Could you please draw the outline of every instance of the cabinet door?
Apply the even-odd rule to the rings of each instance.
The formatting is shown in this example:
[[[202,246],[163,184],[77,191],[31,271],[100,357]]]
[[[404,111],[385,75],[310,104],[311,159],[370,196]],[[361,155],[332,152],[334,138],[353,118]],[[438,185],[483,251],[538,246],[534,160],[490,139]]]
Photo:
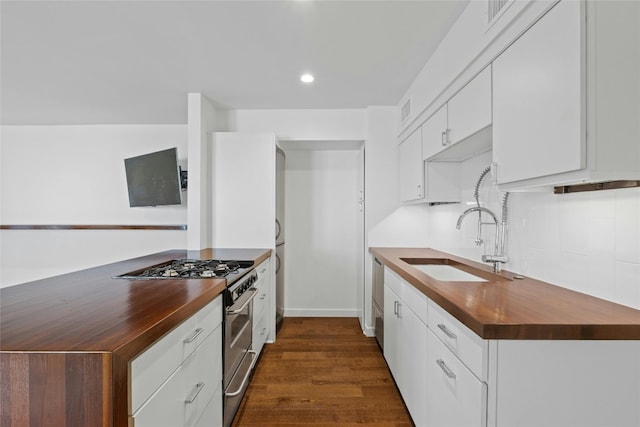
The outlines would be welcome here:
[[[427,355],[428,328],[406,304],[402,304],[399,308],[401,335],[400,367],[401,384],[399,388],[413,421],[416,426],[427,426],[427,366],[425,362]]]
[[[423,198],[424,194],[424,169],[422,151],[421,130],[417,129],[405,140],[399,145],[399,169],[400,191],[401,201],[413,201]]]
[[[423,159],[425,160],[431,157],[441,151],[446,147],[447,117],[447,105],[445,104],[432,116],[423,124],[421,129],[422,133],[422,149]]]
[[[383,353],[392,374],[399,387],[401,379],[399,374],[400,362],[400,348],[401,342],[399,318],[397,314],[399,309],[400,299],[397,295],[389,286],[384,284],[384,332],[385,340]]]
[[[497,183],[505,183],[583,169],[585,165],[585,141],[583,129],[583,84],[581,46],[581,2],[563,1],[555,6],[494,61],[493,66],[493,154],[497,167]]]
[[[447,144],[452,145],[462,140],[491,125],[492,121],[491,100],[491,65],[481,72],[452,98],[448,103],[447,109],[448,121]]]
[[[428,380],[427,385],[427,425],[442,427],[481,427],[486,426],[487,412],[487,386],[472,374],[448,348],[444,346],[434,334],[429,329],[428,334],[428,343],[429,353],[426,360]]]

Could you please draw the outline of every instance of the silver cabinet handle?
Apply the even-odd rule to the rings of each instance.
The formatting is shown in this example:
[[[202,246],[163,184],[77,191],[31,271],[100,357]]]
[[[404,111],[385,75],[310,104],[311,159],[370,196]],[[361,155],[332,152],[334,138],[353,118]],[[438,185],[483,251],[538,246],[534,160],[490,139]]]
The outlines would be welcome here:
[[[396,315],[397,318],[399,310],[399,308],[398,310],[399,302],[400,301],[394,301],[394,313],[392,314]]]
[[[203,328],[197,328],[192,335],[184,339],[183,342],[188,344],[189,343],[193,342],[204,330]]]
[[[455,334],[448,329],[444,324],[437,324],[438,328],[441,329],[444,334],[451,339],[455,339],[457,338],[456,334]]]
[[[422,185],[417,185],[417,195],[418,197],[422,197],[423,196],[422,191]]]
[[[205,384],[204,382],[198,382],[194,387],[185,400],[185,403],[188,404],[193,403],[197,397],[200,392],[203,388]]]
[[[435,361],[441,369],[442,369],[446,376],[452,379],[455,379],[456,377],[455,373],[448,368],[448,367],[442,359],[439,359]]]
[[[448,129],[446,129],[442,132],[441,137],[441,142],[442,146],[446,146],[447,144],[447,135]]]

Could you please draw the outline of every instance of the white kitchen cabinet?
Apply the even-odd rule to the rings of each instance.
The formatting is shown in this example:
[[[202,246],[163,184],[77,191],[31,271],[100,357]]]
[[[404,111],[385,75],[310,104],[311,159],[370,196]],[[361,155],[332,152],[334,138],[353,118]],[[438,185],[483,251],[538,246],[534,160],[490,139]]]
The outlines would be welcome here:
[[[130,415],[135,427],[175,427],[179,426],[192,427],[198,422],[214,426],[222,426],[222,298],[218,297],[213,301],[162,338],[131,362],[130,368],[131,406]]]
[[[254,299],[253,312],[253,334],[252,349],[259,355],[268,337],[269,325],[269,316],[270,310],[267,308],[271,306],[271,273],[270,260],[268,259],[256,267],[259,279],[254,286],[258,292]]]
[[[557,4],[501,54],[493,63],[493,155],[496,166],[495,175],[502,188],[509,189],[615,180],[640,180],[640,129],[637,125],[640,109],[636,87],[640,87],[640,26],[638,20],[640,9],[638,2],[580,2],[564,0]]]
[[[490,370],[493,374],[489,382],[488,425],[494,427],[577,426],[584,427],[627,427],[640,425],[640,340],[496,340],[490,342],[491,363]]]
[[[447,120],[447,104],[445,104],[421,126],[422,136],[422,149],[423,159],[426,160],[443,150],[447,144],[447,131],[448,127]]]
[[[445,142],[447,147],[452,146],[488,127],[492,125],[492,115],[491,70],[491,66],[488,66],[475,77],[455,95],[447,102],[447,114],[448,124],[446,138]]]
[[[469,427],[485,427],[487,420],[487,385],[476,377],[440,340],[430,329],[428,335],[428,357],[425,362],[428,371],[427,394],[427,422],[423,425],[427,426],[450,427],[462,426]]]
[[[492,98],[491,66],[488,66],[476,76],[422,125],[423,149],[423,160],[455,162],[462,161],[472,156],[491,149]]]
[[[399,170],[400,192],[401,202],[417,201],[424,198],[424,166],[422,158],[422,149],[421,130],[417,129],[406,139],[399,145]]]
[[[426,418],[427,368],[424,362],[427,355],[427,327],[426,323],[427,298],[423,295],[418,295],[416,290],[387,269],[385,273],[384,300],[384,334],[385,338],[384,349],[384,355],[405,403],[413,420],[416,425],[426,425]],[[400,286],[400,293],[413,301],[409,304],[405,303],[403,299],[394,289],[398,290],[397,286]],[[391,284],[386,278],[392,277]],[[412,307],[417,310],[418,314],[413,311]]]

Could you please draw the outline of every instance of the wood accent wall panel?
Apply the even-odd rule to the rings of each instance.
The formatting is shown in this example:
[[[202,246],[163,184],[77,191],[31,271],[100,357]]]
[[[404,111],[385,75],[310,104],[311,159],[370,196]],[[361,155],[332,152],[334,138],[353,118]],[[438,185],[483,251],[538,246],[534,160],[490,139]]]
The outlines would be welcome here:
[[[111,356],[107,353],[33,353],[5,352],[0,354],[0,388],[1,392],[0,405],[0,424],[4,427],[60,426],[108,427],[112,425],[111,402]]]

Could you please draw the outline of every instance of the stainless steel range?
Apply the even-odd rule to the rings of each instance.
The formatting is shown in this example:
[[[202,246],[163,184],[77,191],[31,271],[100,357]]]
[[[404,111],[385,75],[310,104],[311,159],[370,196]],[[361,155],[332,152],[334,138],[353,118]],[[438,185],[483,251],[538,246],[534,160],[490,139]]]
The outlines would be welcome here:
[[[118,276],[114,278],[142,280],[226,278],[228,287],[223,291],[224,304],[223,335],[223,379],[224,401],[223,414],[225,427],[230,426],[247,388],[254,365],[256,354],[252,349],[253,299],[258,291],[252,286],[258,281],[258,273],[253,267],[253,261],[218,260],[176,259]]]

